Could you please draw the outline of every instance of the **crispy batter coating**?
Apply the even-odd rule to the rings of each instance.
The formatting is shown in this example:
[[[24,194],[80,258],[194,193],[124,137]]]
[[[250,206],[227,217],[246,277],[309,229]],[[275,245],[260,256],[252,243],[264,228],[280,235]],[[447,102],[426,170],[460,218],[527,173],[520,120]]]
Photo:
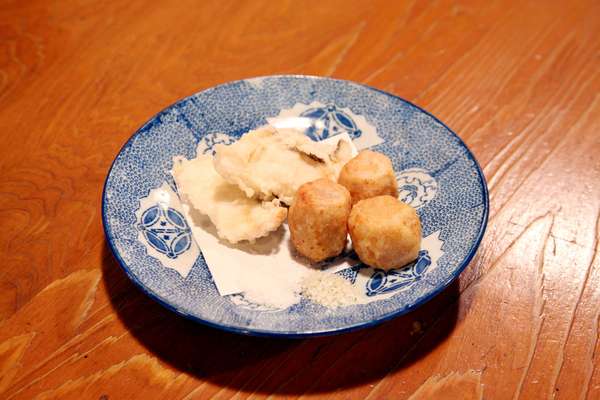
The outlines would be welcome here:
[[[247,240],[251,241],[264,236],[278,229],[287,216],[287,210],[275,201],[262,201],[248,197],[235,185],[228,183],[214,170],[212,155],[201,155],[191,160],[179,158],[174,161],[173,175],[182,198],[189,206],[202,214],[207,215],[215,226],[219,237],[233,243]]]
[[[387,270],[401,267],[417,258],[421,242],[421,226],[419,218],[415,210],[408,205],[389,195],[382,195],[359,201],[353,207],[348,220],[348,226],[353,246],[361,261],[370,266]]]
[[[227,181],[240,187],[248,197],[255,197],[265,201],[277,198],[286,205],[290,205],[296,191],[301,184],[321,178],[337,179],[341,168],[351,157],[350,143],[343,142],[337,146],[322,142],[315,142],[301,132],[293,129],[276,129],[270,126],[265,126],[245,134],[236,142],[230,145],[217,145],[214,166],[217,172]]]
[[[347,238],[347,222],[351,207],[351,196],[345,187],[325,178],[306,183],[299,187],[288,213],[288,222],[291,234],[292,243],[298,252],[313,261],[317,262],[340,254],[344,249]]]
[[[354,205],[361,200],[381,195],[397,196],[397,184],[391,160],[384,154],[368,150],[364,150],[355,157],[345,164],[341,171],[338,182],[349,190]]]

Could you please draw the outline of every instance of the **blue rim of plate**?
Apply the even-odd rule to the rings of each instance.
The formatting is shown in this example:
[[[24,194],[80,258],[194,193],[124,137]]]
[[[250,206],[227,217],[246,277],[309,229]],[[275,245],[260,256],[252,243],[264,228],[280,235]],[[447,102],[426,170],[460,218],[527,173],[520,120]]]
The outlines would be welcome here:
[[[403,98],[377,88],[364,84],[352,81],[327,77],[297,74],[268,75],[241,79],[227,82],[207,88],[178,100],[155,114],[139,128],[135,132],[121,147],[111,164],[104,182],[101,207],[103,228],[108,245],[120,266],[129,278],[141,291],[167,309],[183,317],[210,327],[233,333],[261,337],[302,338],[326,336],[350,332],[365,328],[372,327],[413,311],[429,301],[449,287],[469,264],[475,255],[481,243],[487,227],[489,216],[489,194],[487,184],[481,167],[469,148],[457,134],[443,122],[434,115],[417,105]],[[119,155],[126,149],[142,130],[147,125],[159,114],[174,108],[178,104],[206,91],[254,79],[264,79],[266,78],[301,78],[319,80],[326,80],[355,85],[371,90],[400,101],[424,113],[446,129],[466,151],[465,153],[476,169],[483,194],[483,216],[480,228],[472,245],[463,261],[454,271],[446,282],[418,301],[368,321],[355,324],[340,328],[328,329],[317,331],[279,331],[259,329],[245,329],[201,318],[183,311],[174,306],[166,299],[151,290],[140,281],[131,271],[115,247],[113,240],[108,231],[108,225],[106,213],[106,192],[108,180]]]

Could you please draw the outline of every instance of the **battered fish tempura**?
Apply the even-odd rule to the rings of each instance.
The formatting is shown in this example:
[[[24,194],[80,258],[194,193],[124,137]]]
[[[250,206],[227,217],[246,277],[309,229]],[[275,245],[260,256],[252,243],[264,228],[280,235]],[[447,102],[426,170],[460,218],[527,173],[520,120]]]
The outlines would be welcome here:
[[[335,144],[314,142],[300,132],[292,129],[279,129],[266,126],[243,135],[235,144],[215,146],[216,156],[201,155],[194,159],[175,158],[172,174],[177,184],[182,201],[190,207],[209,218],[216,228],[219,237],[233,243],[246,240],[251,241],[267,235],[278,228],[287,217],[287,209],[282,204],[290,205],[298,188],[304,183],[322,178],[336,180],[343,166],[353,156],[351,144],[345,140],[340,140]]]
[[[302,184],[321,178],[326,178],[336,181],[342,167],[352,156],[349,142],[340,141],[337,146],[324,143],[314,142],[298,131],[281,129],[266,126],[243,135],[240,140],[228,146],[224,145],[217,145],[214,163],[215,170],[227,181],[238,186],[249,197],[270,200],[276,198],[290,206],[295,193]]]
[[[219,237],[233,243],[246,240],[251,241],[267,235],[278,228],[284,221],[287,215],[287,209],[280,206],[278,200],[264,201],[248,197],[235,185],[227,182],[216,172],[213,166],[213,158],[209,155],[201,155],[189,161],[183,158],[175,158],[172,173],[183,201],[187,204],[208,217],[215,226]]]

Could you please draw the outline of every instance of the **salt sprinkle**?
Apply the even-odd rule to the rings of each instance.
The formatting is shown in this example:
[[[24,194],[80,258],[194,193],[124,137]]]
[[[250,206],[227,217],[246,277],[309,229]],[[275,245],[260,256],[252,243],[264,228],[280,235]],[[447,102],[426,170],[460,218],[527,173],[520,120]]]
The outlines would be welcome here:
[[[356,304],[364,304],[368,301],[365,295],[358,290],[351,282],[337,274],[333,274],[317,271],[306,275],[302,282],[302,294],[309,299],[328,308],[334,308]]]

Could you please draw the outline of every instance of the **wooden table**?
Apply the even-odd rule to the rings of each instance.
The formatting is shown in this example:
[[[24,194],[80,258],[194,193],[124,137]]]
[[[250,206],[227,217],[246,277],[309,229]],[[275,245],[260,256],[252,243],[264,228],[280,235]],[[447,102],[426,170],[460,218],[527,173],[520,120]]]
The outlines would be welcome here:
[[[598,252],[600,213],[600,1],[281,1],[198,2],[5,0],[0,6],[0,247],[4,267],[0,271],[0,398],[7,399],[169,399],[298,397],[392,399],[600,399],[600,258]],[[332,76],[366,83],[416,102],[449,124],[469,145],[484,168],[491,195],[490,224],[477,256],[455,284],[417,311],[377,327],[339,336],[306,340],[270,340],[228,334],[183,320],[146,297],[126,278],[106,246],[101,225],[100,202],[103,181],[113,157],[132,132],[155,113],[182,97],[224,81],[277,73],[296,73]]]

